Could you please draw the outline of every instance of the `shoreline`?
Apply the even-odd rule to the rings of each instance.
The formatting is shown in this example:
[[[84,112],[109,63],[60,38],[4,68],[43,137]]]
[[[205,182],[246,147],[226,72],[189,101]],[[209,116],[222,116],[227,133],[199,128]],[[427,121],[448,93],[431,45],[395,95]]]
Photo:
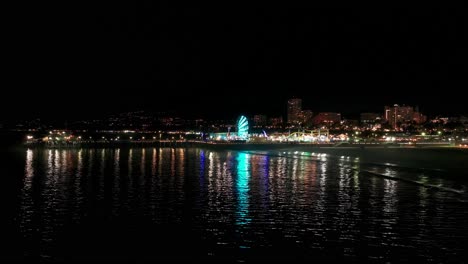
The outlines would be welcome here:
[[[283,143],[237,143],[186,141],[139,141],[101,142],[87,142],[56,144],[52,145],[41,143],[24,143],[19,146],[26,148],[55,149],[69,149],[92,148],[140,148],[159,147],[186,148],[191,147],[224,150],[264,150],[299,149],[374,149],[458,149],[463,150],[468,148],[446,143],[423,143],[411,144],[389,143],[362,143],[358,144],[342,143],[337,143],[333,144],[327,143],[299,143],[295,142]]]

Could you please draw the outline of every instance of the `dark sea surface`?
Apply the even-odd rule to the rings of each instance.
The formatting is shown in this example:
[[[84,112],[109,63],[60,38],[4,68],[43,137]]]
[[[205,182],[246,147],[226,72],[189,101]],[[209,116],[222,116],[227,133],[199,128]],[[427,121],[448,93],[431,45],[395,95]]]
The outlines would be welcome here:
[[[360,156],[356,151],[348,155],[342,151],[236,151],[189,148],[51,149],[6,148],[0,151],[1,168],[2,226],[2,251],[0,260],[59,261],[182,260],[193,261],[308,261],[405,262],[449,262],[462,263],[466,261],[465,245],[468,240],[468,157],[466,152],[423,150],[403,155],[395,153],[391,163],[388,157],[392,150],[380,149],[381,159],[377,152]]]

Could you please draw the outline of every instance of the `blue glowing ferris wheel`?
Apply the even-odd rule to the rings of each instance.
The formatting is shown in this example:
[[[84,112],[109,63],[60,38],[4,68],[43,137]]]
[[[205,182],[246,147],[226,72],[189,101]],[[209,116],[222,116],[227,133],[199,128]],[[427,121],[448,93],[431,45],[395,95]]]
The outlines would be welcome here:
[[[243,116],[240,116],[237,122],[237,136],[243,139],[247,139],[248,135],[249,125],[248,126],[248,121],[246,117],[242,115]]]

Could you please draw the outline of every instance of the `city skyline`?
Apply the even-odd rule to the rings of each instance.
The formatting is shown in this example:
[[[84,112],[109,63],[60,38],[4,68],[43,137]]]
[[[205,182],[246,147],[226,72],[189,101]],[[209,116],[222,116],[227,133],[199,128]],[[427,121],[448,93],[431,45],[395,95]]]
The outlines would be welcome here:
[[[125,113],[144,111],[148,113],[193,119],[204,118],[209,120],[220,119],[231,119],[243,114],[253,117],[255,115],[264,115],[270,117],[279,117],[283,118],[285,122],[290,123],[289,102],[295,100],[299,101],[298,109],[294,116],[298,115],[311,114],[315,115],[325,112],[340,113],[344,119],[358,119],[362,113],[376,113],[385,117],[387,107],[392,107],[395,105],[404,106],[408,106],[419,109],[419,112],[429,117],[448,116],[446,117],[465,116],[468,112],[442,111],[437,111],[433,108],[418,104],[410,104],[398,102],[394,102],[373,107],[365,106],[357,107],[351,112],[344,103],[341,107],[325,107],[319,104],[314,108],[312,103],[303,97],[293,96],[270,108],[261,108],[263,104],[256,104],[258,98],[249,98],[241,105],[233,106],[229,103],[223,102],[224,106],[219,106],[222,111],[210,112],[214,105],[219,105],[219,100],[212,99],[212,105],[207,105],[207,108],[195,109],[189,111],[185,108],[167,108],[165,109],[148,106],[144,107],[133,107],[129,106],[119,109],[103,109],[98,112],[91,113],[84,111],[77,115],[60,115],[67,112],[68,107],[62,108],[63,112],[57,112],[54,114],[47,113],[47,107],[45,112],[40,110],[32,112],[21,112],[7,116],[7,118],[0,119],[6,122],[38,119],[63,122],[90,119],[88,120],[106,118]],[[304,118],[302,116],[294,118]],[[235,99],[230,103],[235,102]],[[349,102],[354,104],[355,102]]]
[[[448,115],[467,114],[466,98],[458,95],[458,89],[468,86],[466,62],[466,17],[458,11],[421,9],[415,10],[382,10],[370,13],[357,9],[309,10],[287,9],[247,9],[235,15],[225,12],[213,13],[201,8],[173,9],[148,6],[140,17],[136,7],[115,5],[111,7],[104,6],[81,10],[70,9],[66,15],[46,10],[26,10],[20,16],[19,31],[11,37],[16,56],[9,68],[22,70],[13,72],[14,81],[8,88],[7,98],[19,98],[17,108],[25,111],[13,111],[7,103],[0,106],[0,119],[40,118],[75,119],[98,117],[125,111],[144,110],[156,111],[173,110],[197,115],[234,116],[240,113],[284,113],[286,100],[293,96],[301,97],[304,101],[304,108],[319,112],[338,112],[357,115],[361,112],[380,112],[383,105],[403,104],[420,106],[421,111],[429,115]],[[31,47],[31,38],[36,40]]]
[[[394,105],[418,107],[421,112],[429,117],[446,116],[463,116],[468,114],[464,105],[460,105],[460,110],[456,112],[457,105],[453,108],[439,108],[433,104],[406,103],[401,101],[394,101],[383,104],[373,102],[366,105],[358,104],[359,100],[350,99],[339,106],[333,104],[329,105],[323,101],[310,100],[310,96],[282,98],[269,97],[268,103],[262,102],[262,97],[244,97],[237,95],[231,96],[231,101],[222,101],[220,97],[193,100],[191,104],[183,100],[176,101],[178,97],[167,95],[175,101],[167,100],[163,103],[157,103],[151,104],[146,101],[131,105],[138,99],[126,98],[124,104],[117,108],[103,107],[98,110],[89,101],[76,107],[69,101],[60,102],[69,105],[62,105],[58,104],[53,107],[36,107],[35,111],[8,112],[5,106],[5,110],[0,117],[0,123],[22,120],[40,119],[50,121],[69,121],[87,119],[99,119],[128,112],[144,111],[151,113],[168,113],[172,115],[192,119],[202,118],[211,119],[231,119],[243,114],[251,116],[260,114],[272,117],[281,117],[288,122],[288,100],[297,98],[301,100],[302,110],[311,111],[315,115],[321,112],[334,112],[342,114],[343,118],[356,119],[363,113],[378,113],[385,116],[385,107]],[[178,107],[182,103],[185,107]],[[410,99],[405,102],[412,102]]]
[[[220,118],[212,118],[208,116],[194,115],[187,115],[174,111],[161,111],[155,112],[140,110],[115,113],[99,118],[95,116],[89,119],[45,120],[40,118],[0,122],[0,129],[40,130],[60,128],[75,130],[85,129],[98,130],[106,129],[115,130],[122,130],[133,129],[142,130],[179,128],[186,129],[200,129],[204,127],[231,127],[239,116],[245,115],[254,126],[271,129],[292,128],[318,128],[323,126],[341,128],[383,129],[391,129],[395,131],[414,130],[415,126],[422,128],[423,126],[432,127],[434,123],[446,125],[448,122],[448,127],[461,126],[466,126],[467,116],[461,115],[446,116],[442,115],[430,116],[421,111],[419,106],[401,104],[385,105],[383,111],[367,112],[361,112],[356,116],[344,115],[340,112],[316,111],[303,108],[301,98],[293,97],[286,101],[285,113],[268,115],[260,112],[250,113],[241,113],[236,116],[225,115]]]

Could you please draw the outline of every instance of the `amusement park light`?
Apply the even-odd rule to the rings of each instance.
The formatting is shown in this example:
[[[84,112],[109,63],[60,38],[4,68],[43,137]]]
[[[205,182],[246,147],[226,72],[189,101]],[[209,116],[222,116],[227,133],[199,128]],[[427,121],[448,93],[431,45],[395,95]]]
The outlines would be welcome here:
[[[244,116],[240,116],[237,123],[237,133],[238,137],[242,138],[243,139],[247,139],[248,135],[249,127],[247,118]]]

